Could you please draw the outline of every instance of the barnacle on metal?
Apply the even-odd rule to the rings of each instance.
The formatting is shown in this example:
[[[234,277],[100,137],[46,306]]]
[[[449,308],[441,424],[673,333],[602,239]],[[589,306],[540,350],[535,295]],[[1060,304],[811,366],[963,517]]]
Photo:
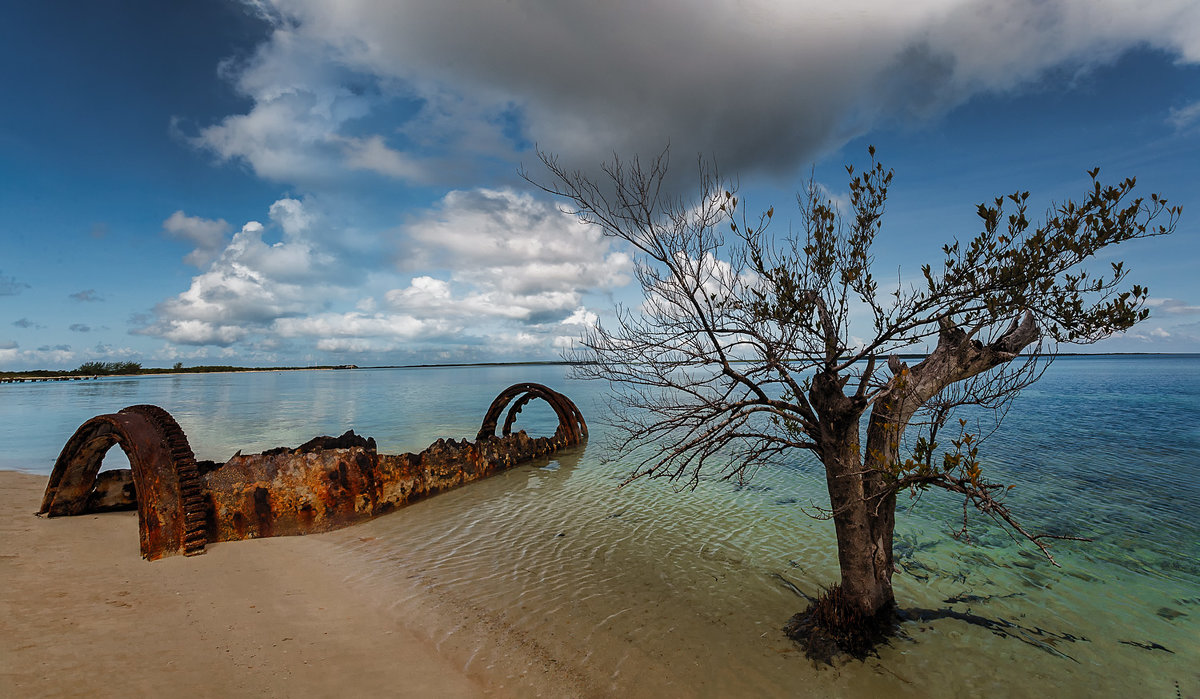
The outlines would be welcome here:
[[[197,462],[184,432],[165,409],[148,405],[133,406],[86,421],[66,443],[54,466],[39,513],[53,517],[116,509],[137,509],[142,556],[152,560],[174,554],[197,555],[213,542],[326,531],[384,514],[413,501],[585,442],[588,429],[580,411],[567,397],[539,384],[523,383],[506,388],[491,404],[475,442],[440,439],[419,454],[378,455],[374,440],[348,432],[340,437],[319,437],[299,447],[274,449],[258,454],[238,454],[225,463]],[[523,407],[536,397],[548,402],[560,420],[554,436],[533,438],[522,431],[511,435],[511,427]],[[128,455],[131,470],[99,473],[105,452],[116,443]],[[495,434],[500,414],[511,404],[500,437]]]

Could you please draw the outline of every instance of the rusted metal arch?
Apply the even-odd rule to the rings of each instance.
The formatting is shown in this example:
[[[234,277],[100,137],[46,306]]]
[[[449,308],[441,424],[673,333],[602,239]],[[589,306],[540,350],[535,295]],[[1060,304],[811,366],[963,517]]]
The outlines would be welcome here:
[[[494,399],[486,414],[476,439],[480,441],[497,436],[496,431],[500,415],[508,405],[512,402],[503,424],[502,435],[508,436],[517,416],[528,402],[535,398],[545,400],[552,408],[560,420],[555,436],[563,440],[563,446],[571,446],[579,444],[587,438],[588,434],[586,423],[577,406],[567,397],[543,385],[535,383],[518,383],[507,388]]]
[[[83,512],[106,453],[115,444],[119,444],[130,462],[136,495],[142,556],[152,559],[172,554],[196,555],[204,552],[207,538],[203,492],[193,452],[183,431],[168,412],[152,404],[126,407],[117,413],[98,416],[84,423],[67,442],[55,463],[39,513],[51,516],[75,515]]]
[[[491,404],[476,442],[440,439],[419,454],[377,454],[374,441],[348,432],[340,438],[320,437],[294,449],[281,447],[258,454],[237,454],[224,464],[206,463],[202,474],[180,425],[163,409],[148,405],[138,405],[87,420],[68,441],[56,461],[39,513],[54,517],[110,509],[137,508],[142,557],[152,560],[176,554],[193,555],[204,553],[206,543],[327,531],[383,514],[409,503],[578,444],[587,438],[587,427],[579,410],[568,398],[540,384],[524,383],[506,388]],[[512,426],[524,405],[538,397],[553,407],[560,421],[553,437],[531,437],[523,432],[511,434]],[[105,454],[116,443],[129,457],[131,470],[112,472],[117,478],[97,479]],[[499,417],[508,408],[501,437],[495,434]],[[114,497],[113,482],[124,483]]]

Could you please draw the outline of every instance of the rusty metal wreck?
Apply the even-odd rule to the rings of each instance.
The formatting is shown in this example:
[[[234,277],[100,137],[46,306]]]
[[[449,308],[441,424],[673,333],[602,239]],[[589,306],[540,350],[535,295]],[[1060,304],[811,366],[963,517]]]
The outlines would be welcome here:
[[[537,383],[520,383],[503,390],[490,405],[474,441],[440,439],[419,454],[378,454],[374,440],[348,432],[340,437],[318,437],[295,449],[277,448],[258,454],[236,455],[224,464],[196,460],[183,430],[168,412],[154,405],[138,405],[88,420],[72,435],[57,458],[39,513],[54,517],[137,507],[141,553],[149,561],[176,554],[199,555],[208,543],[329,531],[381,515],[412,502],[585,442],[588,428],[577,406],[564,395]],[[524,432],[510,433],[517,416],[532,399],[546,400],[558,417],[558,426],[552,437],[530,437]],[[104,454],[116,443],[128,457],[131,469],[100,472]],[[499,434],[495,434],[502,414],[506,415]]]

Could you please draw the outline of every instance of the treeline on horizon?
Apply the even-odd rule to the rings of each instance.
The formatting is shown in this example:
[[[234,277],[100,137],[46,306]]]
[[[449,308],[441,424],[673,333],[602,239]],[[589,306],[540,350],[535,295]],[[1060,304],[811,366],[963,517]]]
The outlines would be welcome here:
[[[170,368],[145,368],[138,362],[93,362],[86,362],[73,370],[48,370],[0,371],[0,378],[36,378],[82,376],[103,376],[245,372],[356,369],[361,367],[352,364],[303,366],[245,367],[226,365],[204,365],[185,367],[179,362]],[[370,366],[361,368],[392,369],[431,368],[442,367],[568,365],[574,363],[565,361],[523,361],[519,362],[493,362]],[[1054,355],[1060,357],[1144,356],[1194,356],[1193,353],[1121,352],[1113,353],[1087,353],[1065,352]],[[907,360],[920,360],[926,358],[924,354],[901,353],[897,357]],[[743,363],[742,360],[732,360],[736,363]]]
[[[305,370],[351,368],[352,365],[328,365],[297,367],[242,367],[227,365],[207,365],[184,367],[180,362],[169,368],[144,368],[139,362],[110,362],[92,361],[81,364],[78,368],[71,370],[54,370],[0,371],[0,377],[13,378],[38,378],[72,376],[107,376],[235,372]]]

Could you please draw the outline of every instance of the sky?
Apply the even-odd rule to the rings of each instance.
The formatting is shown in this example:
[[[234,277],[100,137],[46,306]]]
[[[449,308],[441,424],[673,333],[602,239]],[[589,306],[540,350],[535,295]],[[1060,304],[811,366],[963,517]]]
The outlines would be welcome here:
[[[948,242],[977,233],[976,203],[1028,189],[1034,212],[1084,194],[1092,166],[1109,182],[1136,175],[1141,194],[1160,193],[1185,211],[1173,236],[1132,242],[1113,251],[1150,290],[1151,318],[1128,332],[1083,351],[1200,353],[1200,5],[1193,0],[982,0],[914,0],[906,3],[733,0],[445,0],[435,3],[400,0],[203,0],[95,2],[0,2],[0,370],[72,368],[86,361],[283,366],[334,364],[376,365],[557,359],[589,323],[610,318],[615,303],[637,303],[630,251],[573,218],[518,176],[521,167],[538,176],[537,146],[590,173],[609,157],[672,151],[671,187],[686,193],[696,156],[708,156],[739,180],[742,202],[753,211],[776,206],[776,225],[794,211],[795,193],[811,174],[836,198],[846,191],[845,164],[865,164],[869,144],[896,174],[876,255],[878,276],[914,274]]]

